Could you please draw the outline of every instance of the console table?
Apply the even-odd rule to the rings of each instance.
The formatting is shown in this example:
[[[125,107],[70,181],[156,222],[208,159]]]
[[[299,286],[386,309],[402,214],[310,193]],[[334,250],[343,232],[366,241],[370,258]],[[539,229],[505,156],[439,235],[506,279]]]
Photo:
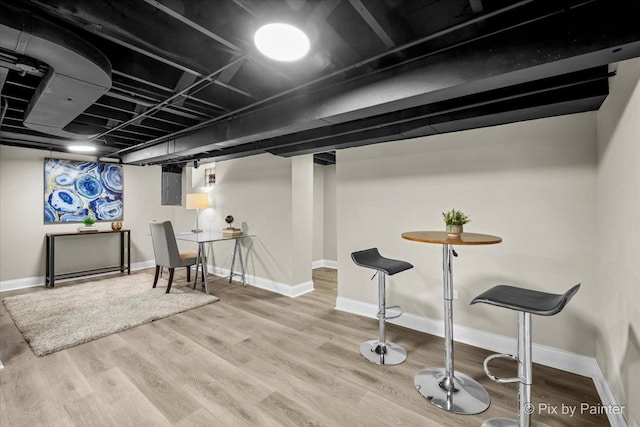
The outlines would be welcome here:
[[[122,229],[120,230],[103,230],[87,232],[72,232],[48,233],[45,235],[46,243],[46,264],[45,287],[54,287],[54,283],[56,279],[63,279],[115,271],[119,271],[122,273],[126,270],[129,275],[131,271],[130,255],[131,251],[130,229]],[[115,233],[120,233],[120,262],[119,266],[114,266],[90,269],[85,270],[55,275],[55,239],[61,237],[74,236],[91,237]],[[127,244],[126,266],[125,263],[125,233],[127,236],[126,240]]]

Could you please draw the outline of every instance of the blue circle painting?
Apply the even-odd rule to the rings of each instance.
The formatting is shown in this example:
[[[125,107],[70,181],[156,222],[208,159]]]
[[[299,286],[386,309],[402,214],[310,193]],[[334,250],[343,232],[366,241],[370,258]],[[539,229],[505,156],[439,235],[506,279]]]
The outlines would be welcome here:
[[[123,221],[123,165],[58,159],[45,159],[44,168],[44,223],[79,222],[89,216],[99,221]]]

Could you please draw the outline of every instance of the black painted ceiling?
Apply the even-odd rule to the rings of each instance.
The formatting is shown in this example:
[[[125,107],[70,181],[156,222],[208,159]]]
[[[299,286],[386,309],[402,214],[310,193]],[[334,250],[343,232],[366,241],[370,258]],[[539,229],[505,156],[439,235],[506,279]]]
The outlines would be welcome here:
[[[99,148],[98,157],[118,158],[128,164],[186,164],[196,159],[221,160],[268,152],[280,156],[314,153],[318,164],[334,163],[336,149],[598,109],[608,92],[609,64],[640,55],[640,2],[633,0],[506,1],[502,0],[120,0],[73,0],[27,1],[10,0],[0,3],[0,34],[17,34],[14,44],[0,41],[0,88],[5,112],[0,129],[0,144],[64,151],[69,139],[91,139]],[[311,37],[312,52],[296,63],[279,63],[265,58],[253,48],[253,33],[261,24],[274,21],[295,23]],[[61,66],[48,59],[46,40],[87,56],[110,76],[110,87],[105,87],[95,100],[86,96],[84,85],[47,85]],[[36,111],[47,120],[59,120],[59,131],[48,131],[46,127],[25,126],[25,116]],[[44,46],[39,50],[26,51],[21,43],[37,38]],[[55,101],[34,106],[45,94]],[[68,103],[59,108],[56,96]]]

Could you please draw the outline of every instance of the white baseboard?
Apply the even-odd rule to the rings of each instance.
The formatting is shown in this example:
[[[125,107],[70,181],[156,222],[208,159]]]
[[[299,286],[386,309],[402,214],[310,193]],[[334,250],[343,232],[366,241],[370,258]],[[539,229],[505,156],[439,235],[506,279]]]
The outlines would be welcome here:
[[[598,363],[594,359],[596,372],[592,378],[594,382],[597,391],[604,407],[615,407],[619,406],[617,401],[608,382],[607,382],[603,372]],[[628,427],[627,422],[622,414],[615,414],[607,413],[608,419],[612,427]]]
[[[312,269],[320,268],[324,267],[326,268],[337,269],[338,265],[337,261],[323,259],[321,260],[317,260],[312,262]]]
[[[255,276],[246,274],[246,284],[293,298],[294,298],[314,290],[312,281],[305,282],[294,285],[290,285]],[[44,286],[45,280],[44,276],[24,278],[0,282],[0,292],[40,286]],[[135,263],[132,263],[131,270],[134,271],[154,267],[156,262],[152,260]],[[231,273],[229,269],[219,268],[208,265],[209,272],[222,276],[227,276]],[[118,272],[109,272],[92,275],[92,277],[107,276],[105,275],[119,274]],[[64,279],[56,280],[56,283],[64,283],[65,281],[76,280],[77,278]]]
[[[309,281],[293,285],[286,284],[248,274],[246,274],[245,277],[246,284],[252,286],[293,298],[303,295],[314,290],[313,282]],[[229,276],[230,272],[230,269],[216,267],[208,265],[208,271],[219,276]],[[235,280],[239,280],[241,276],[236,276]]]
[[[30,277],[4,281],[0,282],[0,292],[10,291],[15,290],[33,287],[44,286],[45,280],[45,276],[38,276],[36,277]],[[155,266],[155,262],[151,260],[131,264],[131,271],[135,271],[148,268]],[[107,272],[105,273],[94,274],[90,277],[97,277],[117,274],[121,274],[118,272]],[[79,277],[56,280],[55,283],[62,283],[73,280],[77,280]]]
[[[618,404],[595,358],[547,346],[533,343],[533,362],[572,373],[592,378],[604,406],[617,406]],[[514,354],[517,350],[517,342],[515,337],[510,337],[454,324],[454,337],[455,341],[496,352]],[[390,323],[433,335],[444,337],[444,324],[443,320],[428,318],[405,312],[401,317],[387,321]],[[378,311],[377,305],[343,297],[337,297],[335,309],[375,319]],[[628,427],[622,415],[608,414],[612,427]]]

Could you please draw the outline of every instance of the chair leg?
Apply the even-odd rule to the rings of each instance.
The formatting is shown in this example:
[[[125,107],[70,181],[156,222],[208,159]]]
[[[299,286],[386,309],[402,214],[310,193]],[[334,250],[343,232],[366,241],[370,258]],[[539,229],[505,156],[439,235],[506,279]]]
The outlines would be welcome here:
[[[174,275],[175,269],[176,268],[169,268],[169,276],[167,288],[166,293],[169,293],[170,291]]]
[[[158,281],[160,270],[160,266],[158,265],[156,265],[154,280],[152,288],[156,288],[156,286]]]
[[[189,277],[191,276],[190,271],[190,266],[187,266],[186,268],[186,272],[187,282],[190,282],[191,278]]]
[[[378,275],[379,310],[377,316],[379,320],[379,339],[367,341],[361,344],[360,348],[360,352],[368,361],[381,365],[394,365],[402,363],[406,360],[406,351],[400,346],[394,343],[386,341],[386,326],[385,322],[387,318],[386,311],[386,274],[379,270]]]
[[[524,312],[518,312],[518,354],[519,364],[518,375],[520,379],[518,395],[519,414],[518,419],[518,423],[520,427],[529,427],[531,424],[531,400],[532,378],[532,331],[531,314]]]

